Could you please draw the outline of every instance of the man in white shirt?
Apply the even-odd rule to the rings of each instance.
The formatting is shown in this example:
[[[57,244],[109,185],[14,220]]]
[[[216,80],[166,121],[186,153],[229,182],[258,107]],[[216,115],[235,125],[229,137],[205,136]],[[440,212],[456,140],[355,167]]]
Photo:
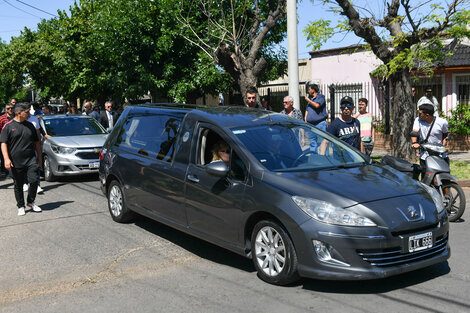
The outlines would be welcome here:
[[[99,123],[109,132],[111,131],[117,121],[118,117],[117,113],[113,111],[113,106],[111,101],[107,101],[105,104],[105,110],[104,112],[100,112]]]
[[[411,137],[412,144],[412,148],[419,149],[421,142],[425,141],[429,143],[446,145],[447,138],[448,132],[448,123],[445,119],[438,117],[433,116],[434,110],[434,106],[430,103],[425,103],[420,106],[418,112],[419,116],[415,120],[413,124],[412,130],[419,133],[419,137]],[[424,160],[430,155],[426,152],[420,152],[420,163],[424,166]],[[446,153],[442,156],[444,160],[449,163],[449,160]]]

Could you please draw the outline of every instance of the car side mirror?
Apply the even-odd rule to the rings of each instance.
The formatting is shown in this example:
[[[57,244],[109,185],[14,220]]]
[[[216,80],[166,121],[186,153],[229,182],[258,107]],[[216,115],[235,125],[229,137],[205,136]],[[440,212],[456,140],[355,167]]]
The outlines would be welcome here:
[[[219,177],[226,177],[229,171],[229,169],[227,165],[224,161],[215,161],[217,162],[212,162],[206,165],[205,166],[205,170],[208,174]]]

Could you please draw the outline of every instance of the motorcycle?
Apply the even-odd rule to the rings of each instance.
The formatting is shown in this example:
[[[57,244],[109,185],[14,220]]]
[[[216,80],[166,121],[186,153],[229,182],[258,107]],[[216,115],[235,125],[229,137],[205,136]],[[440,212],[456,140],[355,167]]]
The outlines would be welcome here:
[[[421,143],[419,148],[423,151],[427,151],[428,155],[425,160],[425,168],[423,169],[420,165],[411,163],[405,160],[388,155],[384,156],[381,161],[382,164],[388,165],[395,169],[408,175],[418,181],[421,173],[421,182],[426,185],[435,188],[440,194],[443,204],[446,209],[449,219],[452,222],[459,220],[465,210],[466,204],[465,194],[457,182],[458,180],[455,176],[451,175],[449,165],[442,157],[446,150],[444,146],[439,144]]]

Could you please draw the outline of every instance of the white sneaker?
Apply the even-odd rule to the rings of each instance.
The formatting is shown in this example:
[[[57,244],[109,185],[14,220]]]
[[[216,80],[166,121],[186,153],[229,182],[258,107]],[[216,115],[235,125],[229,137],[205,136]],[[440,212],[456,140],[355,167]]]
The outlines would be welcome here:
[[[45,191],[38,185],[37,189],[37,193],[42,193]]]
[[[19,208],[18,209],[18,216],[24,216],[25,214],[25,208],[23,207]]]
[[[27,206],[33,210],[35,212],[40,212],[43,210],[33,202],[34,203],[27,204]]]
[[[28,184],[24,184],[23,187],[23,191],[26,192],[27,192],[29,188]]]

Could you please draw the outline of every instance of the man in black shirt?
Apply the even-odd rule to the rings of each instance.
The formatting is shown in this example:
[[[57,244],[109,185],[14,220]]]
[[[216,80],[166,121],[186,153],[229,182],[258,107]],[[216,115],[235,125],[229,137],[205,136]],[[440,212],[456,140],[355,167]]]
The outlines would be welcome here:
[[[5,168],[12,171],[14,182],[14,190],[18,208],[18,215],[25,215],[25,204],[24,200],[23,187],[25,177],[26,175],[30,184],[27,197],[27,206],[36,212],[41,212],[41,208],[34,203],[36,195],[38,183],[38,174],[39,166],[42,162],[40,142],[35,129],[33,125],[27,121],[30,113],[30,106],[26,103],[20,103],[15,105],[15,117],[5,125],[0,135],[1,150],[5,161]]]

